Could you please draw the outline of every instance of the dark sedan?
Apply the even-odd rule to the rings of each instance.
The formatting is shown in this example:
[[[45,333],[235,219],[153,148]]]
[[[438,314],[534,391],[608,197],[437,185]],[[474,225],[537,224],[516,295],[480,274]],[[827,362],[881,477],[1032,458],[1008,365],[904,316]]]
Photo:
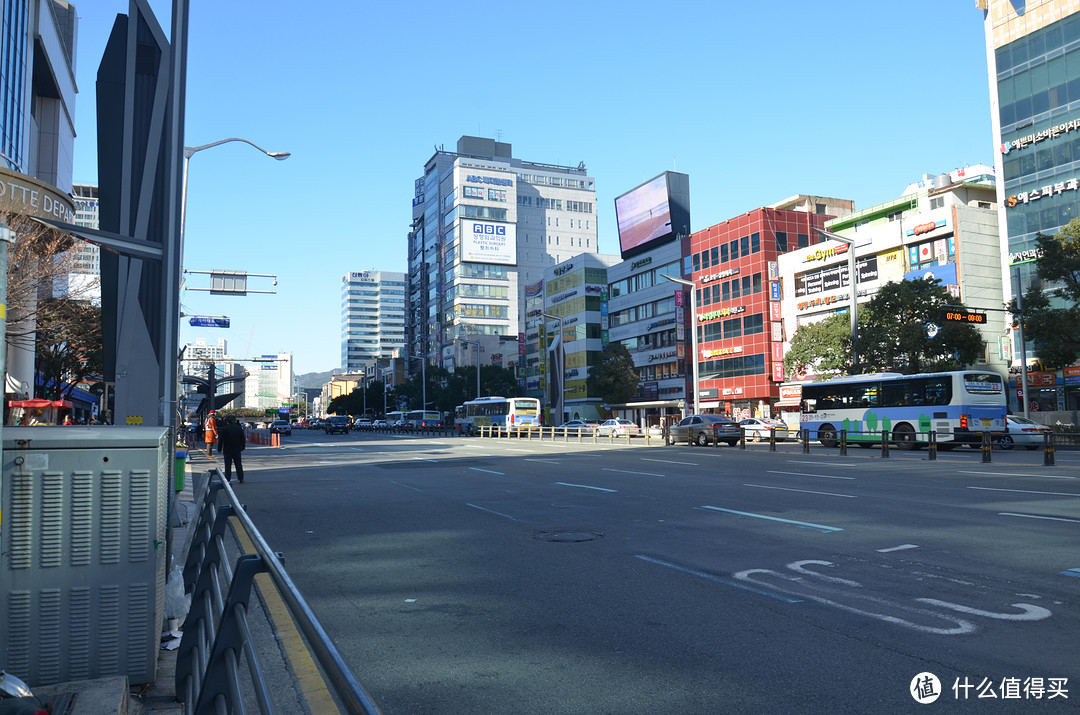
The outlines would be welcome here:
[[[742,430],[739,424],[731,419],[721,415],[698,414],[688,416],[676,424],[668,427],[667,444],[672,445],[683,442],[706,446],[713,442],[723,441],[733,446],[737,444],[742,436]]]

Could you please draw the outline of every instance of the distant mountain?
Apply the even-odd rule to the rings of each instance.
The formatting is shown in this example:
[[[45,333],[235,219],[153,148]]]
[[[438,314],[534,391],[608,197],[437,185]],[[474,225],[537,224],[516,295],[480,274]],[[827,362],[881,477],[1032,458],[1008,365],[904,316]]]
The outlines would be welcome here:
[[[298,387],[303,388],[320,388],[326,383],[330,381],[333,375],[338,374],[343,372],[339,367],[332,370],[323,372],[316,372],[301,374],[296,377]]]

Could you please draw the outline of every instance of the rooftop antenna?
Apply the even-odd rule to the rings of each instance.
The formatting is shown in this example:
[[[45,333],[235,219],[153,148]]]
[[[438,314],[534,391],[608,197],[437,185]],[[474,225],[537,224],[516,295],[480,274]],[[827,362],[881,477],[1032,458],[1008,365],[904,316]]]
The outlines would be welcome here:
[[[501,142],[502,137],[502,133],[503,133],[501,129],[496,129],[495,132],[495,137],[497,142]]]

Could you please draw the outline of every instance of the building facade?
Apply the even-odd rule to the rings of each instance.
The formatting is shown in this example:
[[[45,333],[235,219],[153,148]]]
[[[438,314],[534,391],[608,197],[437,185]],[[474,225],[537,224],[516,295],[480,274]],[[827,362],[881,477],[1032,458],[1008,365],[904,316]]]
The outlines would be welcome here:
[[[1036,277],[1035,235],[1052,235],[1074,218],[1080,217],[1080,3],[1061,0],[981,0],[986,40],[993,134],[998,150],[995,154],[1002,276],[1007,300],[1029,288]],[[1068,368],[1036,375],[1027,402],[1038,409],[1073,410],[1080,408],[1080,370]],[[1018,331],[1013,331],[1013,363],[1010,378],[1014,399],[1022,356]],[[1028,362],[1034,359],[1028,346]]]
[[[549,410],[545,424],[557,425],[576,418],[597,419],[603,415],[601,395],[589,392],[587,381],[590,370],[598,363],[601,351],[607,343],[605,325],[608,296],[608,270],[622,260],[619,256],[587,253],[564,261],[546,270],[542,281],[527,287],[525,300],[526,316],[525,340],[523,346],[525,395],[539,398]]]
[[[291,353],[261,355],[247,370],[247,378],[244,382],[243,407],[265,410],[276,409],[284,415],[290,412],[289,406],[295,402],[295,376],[293,366],[293,357]]]
[[[405,307],[406,275],[400,272],[370,270],[346,273],[341,282],[341,366],[347,373],[362,372],[365,366],[373,363],[379,358],[387,358],[403,352],[406,346]]]
[[[869,300],[888,282],[930,277],[937,278],[957,301],[972,309],[987,309],[987,323],[978,327],[984,338],[984,351],[977,364],[1005,374],[1009,355],[1003,312],[995,182],[991,167],[978,165],[932,177],[925,174],[921,181],[907,187],[898,198],[825,222],[826,231],[854,240],[853,246],[830,239],[780,255],[777,260],[782,299],[779,331],[784,343],[780,356],[800,327],[851,310],[852,288],[849,276],[849,252],[854,252],[856,264],[855,298],[859,304]],[[818,377],[811,373],[785,376],[797,380]]]
[[[597,252],[594,183],[582,164],[575,168],[526,161],[512,157],[512,145],[490,139],[464,136],[458,140],[456,153],[437,149],[414,184],[413,219],[408,238],[408,352],[451,370],[462,364],[488,363],[492,354],[505,354],[505,337],[522,339],[526,324],[520,308],[524,303],[524,286],[540,280],[545,269],[574,255]]]
[[[81,300],[88,300],[98,304],[101,298],[100,275],[101,269],[100,248],[96,245],[80,239],[75,239],[77,248],[75,259],[70,271],[63,279],[63,285],[57,287],[53,295],[69,295]],[[100,228],[100,209],[97,186],[74,184],[72,194],[75,207],[74,225],[96,230]]]
[[[852,201],[797,195],[769,207],[759,208],[692,234],[690,240],[687,272],[694,284],[696,311],[689,318],[697,333],[699,385],[697,411],[719,412],[738,418],[770,416],[773,404],[779,399],[779,384],[784,381],[783,358],[784,335],[777,258],[785,253],[818,244],[820,238],[813,229],[825,227],[826,219],[851,212]]]

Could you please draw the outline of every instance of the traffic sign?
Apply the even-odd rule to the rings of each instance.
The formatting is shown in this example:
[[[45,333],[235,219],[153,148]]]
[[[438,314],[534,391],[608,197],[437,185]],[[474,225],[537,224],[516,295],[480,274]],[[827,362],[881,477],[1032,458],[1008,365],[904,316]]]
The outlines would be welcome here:
[[[230,328],[230,319],[227,317],[210,317],[196,316],[189,319],[189,324],[194,327],[211,327]]]

